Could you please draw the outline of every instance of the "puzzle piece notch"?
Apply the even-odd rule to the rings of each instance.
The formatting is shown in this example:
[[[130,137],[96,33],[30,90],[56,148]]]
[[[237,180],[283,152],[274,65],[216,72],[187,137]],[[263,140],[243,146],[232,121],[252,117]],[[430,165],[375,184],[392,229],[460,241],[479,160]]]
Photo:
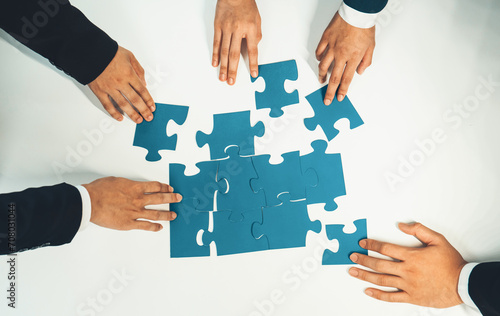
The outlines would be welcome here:
[[[225,180],[217,181],[218,161],[207,161],[198,163],[195,165],[200,169],[197,174],[189,176],[185,175],[186,166],[181,164],[169,164],[169,171],[170,185],[174,187],[175,191],[183,196],[183,200],[186,199],[194,203],[190,206],[195,208],[198,211],[213,211],[215,191],[227,192],[227,184]]]
[[[267,241],[263,239],[255,239],[251,232],[251,228],[254,222],[258,222],[262,221],[262,211],[259,207],[242,213],[242,219],[238,221],[231,220],[231,212],[225,211],[217,211],[213,213],[214,223],[214,227],[213,232],[211,232],[204,230],[202,235],[203,245],[208,246],[211,242],[215,242],[218,256],[225,255],[252,252],[266,250],[268,249]]]
[[[212,160],[226,158],[225,149],[233,144],[239,147],[241,155],[255,155],[254,142],[254,137],[263,137],[265,130],[265,126],[261,121],[257,122],[253,127],[250,123],[250,111],[237,112],[220,114],[216,114],[212,117],[214,121],[211,135],[200,131],[197,132],[196,137],[197,144],[200,148],[208,144],[210,151],[210,156]]]
[[[287,92],[284,87],[286,80],[294,81],[298,79],[298,74],[297,65],[295,60],[288,60],[280,62],[266,64],[258,66],[259,72],[259,76],[256,78],[251,77],[251,82],[255,82],[258,78],[263,78],[265,84],[265,88],[263,92],[256,91],[255,95],[256,109],[270,108],[270,117],[279,117],[283,115],[283,111],[282,108],[286,106],[299,103],[299,95],[297,90],[295,90],[290,93]]]
[[[172,119],[177,125],[182,125],[186,120],[188,113],[189,107],[176,105],[156,103],[156,110],[152,121],[148,122],[144,120],[139,124],[136,125],[135,135],[133,143],[133,146],[145,148],[149,152],[146,156],[146,160],[152,162],[161,160],[161,157],[158,150],[175,150],[177,143],[177,134],[167,136],[167,128],[168,124]]]
[[[308,214],[307,205],[306,201],[290,201],[291,197],[289,193],[283,193],[278,196],[282,203],[277,206],[263,208],[263,218],[262,222],[255,222],[252,226],[252,235],[257,239],[263,239],[267,240],[270,249],[278,249],[298,247],[305,247],[306,241],[306,236],[309,230],[320,234],[321,228],[321,223],[319,220],[311,221]]]
[[[325,228],[328,239],[331,240],[335,239],[338,240],[339,248],[337,252],[333,252],[327,248],[323,253],[322,262],[323,265],[331,265],[354,264],[348,257],[354,252],[367,255],[368,251],[359,246],[359,241],[367,238],[367,223],[366,219],[360,219],[353,222],[356,227],[356,232],[349,234],[343,232],[345,225],[326,225]]]
[[[350,123],[350,130],[360,126],[364,123],[347,96],[340,103],[337,99],[336,94],[332,102],[328,107],[323,102],[327,90],[327,86],[323,87],[305,97],[314,111],[315,115],[312,117],[304,119],[304,123],[307,129],[314,131],[318,125],[321,127],[329,141],[336,137],[339,132],[334,126],[337,121],[343,118],[347,118]]]
[[[341,154],[327,154],[326,151],[328,144],[325,140],[316,140],[311,145],[314,151],[309,154],[300,157],[302,170],[306,174],[313,173],[316,178],[316,185],[312,186],[306,186],[306,199],[308,204],[325,203],[324,209],[327,211],[334,211],[338,206],[334,201],[335,198],[346,194],[345,184],[341,158]]]
[[[208,228],[209,218],[209,212],[199,212],[193,207],[194,201],[191,199],[187,198],[178,203],[174,203],[170,204],[170,210],[177,214],[177,218],[170,222],[170,254],[172,258],[191,257],[201,257],[210,255],[210,248],[206,246],[200,246],[197,242],[197,234],[199,230]]]
[[[254,192],[250,185],[250,179],[257,177],[251,157],[244,157],[239,155],[239,147],[235,146],[230,146],[225,151],[229,157],[223,160],[219,160],[219,165],[217,175],[217,181],[226,181],[228,184],[228,190],[223,192],[217,192],[217,207],[218,211],[231,211],[231,220],[237,221],[242,218],[242,212],[253,209],[261,208],[266,202],[264,191]]]
[[[306,186],[313,186],[316,184],[314,174],[310,173],[302,173],[300,162],[300,155],[298,151],[283,153],[283,163],[273,165],[269,163],[270,155],[253,156],[252,160],[258,177],[250,180],[250,184],[254,192],[264,191],[266,199],[266,206],[275,206],[281,204],[278,195],[285,192],[289,193],[293,201],[306,198]]]

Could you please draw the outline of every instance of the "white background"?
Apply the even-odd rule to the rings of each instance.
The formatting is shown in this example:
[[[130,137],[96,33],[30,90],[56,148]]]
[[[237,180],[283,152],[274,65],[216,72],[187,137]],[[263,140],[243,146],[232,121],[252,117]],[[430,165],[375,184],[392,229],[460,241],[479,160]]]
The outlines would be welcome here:
[[[456,105],[474,104],[482,78],[499,82],[500,5],[493,0],[471,1],[394,0],[379,18],[374,63],[363,76],[356,76],[349,91],[350,98],[365,122],[361,128],[350,131],[346,120],[336,124],[342,131],[330,144],[328,151],[342,154],[348,196],[336,199],[340,209],[326,215],[319,204],[310,208],[310,217],[324,222],[346,224],[348,232],[354,219],[368,218],[368,237],[409,245],[419,244],[396,229],[397,221],[420,221],[445,235],[468,261],[500,260],[499,219],[499,149],[500,86],[495,86],[458,124],[443,120]],[[252,122],[264,121],[267,131],[264,140],[257,141],[257,154],[270,153],[277,163],[281,153],[299,149],[303,155],[311,151],[310,141],[325,137],[320,129],[310,133],[303,125],[303,118],[313,114],[303,97],[319,88],[314,51],[324,29],[339,6],[339,1],[310,1],[288,0],[258,1],[262,22],[263,39],[260,45],[259,63],[294,59],[298,62],[299,81],[287,83],[287,89],[299,88],[300,104],[285,108],[285,115],[277,121],[269,118],[266,110],[255,111],[253,92],[258,84],[251,85],[247,61],[240,64],[236,85],[231,87],[217,81],[217,71],[211,67],[211,57],[215,1],[76,1],[72,3],[123,46],[133,52],[146,69],[150,91],[157,102],[191,106],[188,118],[183,127],[169,126],[180,133],[177,152],[162,151],[163,160],[153,163],[145,161],[146,150],[132,146],[135,126],[131,121],[114,122],[110,131],[62,176],[53,170],[54,163],[66,164],[67,155],[87,140],[83,132],[97,129],[108,118],[88,88],[80,85],[2,33],[0,41],[0,191],[7,192],[64,181],[74,184],[86,183],[103,176],[121,176],[139,180],[168,180],[168,163],[175,162],[185,163],[191,173],[196,173],[195,162],[209,159],[208,147],[198,148],[195,141],[196,130],[211,131],[213,113],[252,110]],[[18,308],[14,311],[7,307],[6,293],[7,257],[0,260],[0,314],[6,315],[222,315],[474,315],[464,305],[446,310],[435,310],[407,305],[378,302],[362,294],[367,284],[348,276],[346,266],[320,266],[314,256],[326,236],[309,233],[306,248],[279,250],[231,256],[187,259],[169,259],[169,224],[159,233],[113,231],[91,225],[67,246],[43,248],[18,255]],[[439,145],[392,189],[384,177],[390,172],[397,174],[401,159],[407,159],[419,149],[415,142],[429,138],[435,128],[443,129],[447,140]],[[276,292],[282,292],[284,301],[271,307],[266,301]],[[88,299],[97,297],[102,309],[89,307]],[[296,266],[302,270],[302,278],[290,279]],[[124,272],[133,279],[121,282],[115,275]],[[109,284],[116,292],[109,296]],[[483,86],[479,91],[484,94],[489,91]],[[267,311],[258,310],[263,303]]]

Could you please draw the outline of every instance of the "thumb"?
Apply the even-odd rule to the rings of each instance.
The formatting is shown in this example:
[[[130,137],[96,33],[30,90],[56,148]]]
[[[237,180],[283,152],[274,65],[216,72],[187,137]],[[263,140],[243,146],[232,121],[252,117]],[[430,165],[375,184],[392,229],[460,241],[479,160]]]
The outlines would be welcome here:
[[[417,222],[418,223],[412,223],[408,224],[404,223],[399,223],[398,225],[400,230],[405,233],[413,236],[423,243],[427,245],[431,244],[436,243],[441,236],[440,234],[430,229],[422,224]]]
[[[143,83],[145,87],[147,84],[145,78],[145,71],[133,54],[131,54],[130,58],[130,62],[134,70],[139,78]]]

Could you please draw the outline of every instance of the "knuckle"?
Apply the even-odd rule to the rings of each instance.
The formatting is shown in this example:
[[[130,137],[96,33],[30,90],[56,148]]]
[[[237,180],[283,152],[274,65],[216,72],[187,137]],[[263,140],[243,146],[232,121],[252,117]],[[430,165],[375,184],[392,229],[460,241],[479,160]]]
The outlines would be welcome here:
[[[221,51],[221,55],[224,56],[228,56],[229,54],[229,48],[223,48]]]
[[[161,190],[161,183],[158,181],[155,181],[151,182],[151,187],[154,192],[157,192]]]
[[[330,83],[331,84],[337,86],[340,82],[340,78],[337,76],[332,74],[329,81]]]

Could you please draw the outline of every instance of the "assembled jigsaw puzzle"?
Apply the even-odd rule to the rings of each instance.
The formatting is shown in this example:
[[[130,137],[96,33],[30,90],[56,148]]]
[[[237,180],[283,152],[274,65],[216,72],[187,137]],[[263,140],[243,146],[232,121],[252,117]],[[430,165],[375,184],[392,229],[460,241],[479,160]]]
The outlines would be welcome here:
[[[312,152],[301,156],[299,151],[282,153],[282,163],[270,164],[270,154],[255,155],[255,137],[262,137],[266,131],[261,121],[252,126],[250,122],[250,111],[214,114],[212,131],[208,134],[202,131],[196,133],[196,142],[199,148],[208,145],[210,160],[196,163],[199,173],[187,176],[185,164],[171,163],[169,167],[170,184],[183,196],[182,202],[170,204],[171,210],[177,213],[177,218],[170,223],[170,249],[172,258],[210,256],[210,244],[215,243],[216,252],[218,256],[284,248],[305,247],[307,233],[312,232],[319,234],[324,229],[329,240],[336,240],[340,243],[337,252],[325,249],[322,261],[323,265],[352,264],[348,256],[353,252],[367,253],[357,243],[367,236],[366,218],[354,221],[357,230],[350,234],[344,232],[344,225],[311,221],[307,205],[318,204],[327,212],[335,211],[338,207],[335,199],[346,194],[342,161],[340,153],[327,153],[328,141],[316,140],[311,143]],[[157,161],[161,159],[158,150],[176,150],[177,135],[167,136],[167,125],[172,120],[179,125],[183,125],[187,117],[188,107],[163,104],[157,104],[154,121],[137,124],[134,145],[148,149],[146,161]],[[285,80],[297,80],[298,74],[295,59],[259,66],[259,76],[264,79],[266,87],[263,92],[255,92],[256,109],[270,108],[269,117],[278,117],[284,114],[282,108],[299,102],[298,90],[288,94],[284,88]],[[305,97],[316,114],[303,120],[306,128],[312,131],[320,126],[329,142],[340,132],[333,126],[341,118],[349,118],[351,130],[361,125],[363,121],[347,97],[341,103],[335,98],[330,106],[324,105],[323,100],[327,87],[325,86]]]

